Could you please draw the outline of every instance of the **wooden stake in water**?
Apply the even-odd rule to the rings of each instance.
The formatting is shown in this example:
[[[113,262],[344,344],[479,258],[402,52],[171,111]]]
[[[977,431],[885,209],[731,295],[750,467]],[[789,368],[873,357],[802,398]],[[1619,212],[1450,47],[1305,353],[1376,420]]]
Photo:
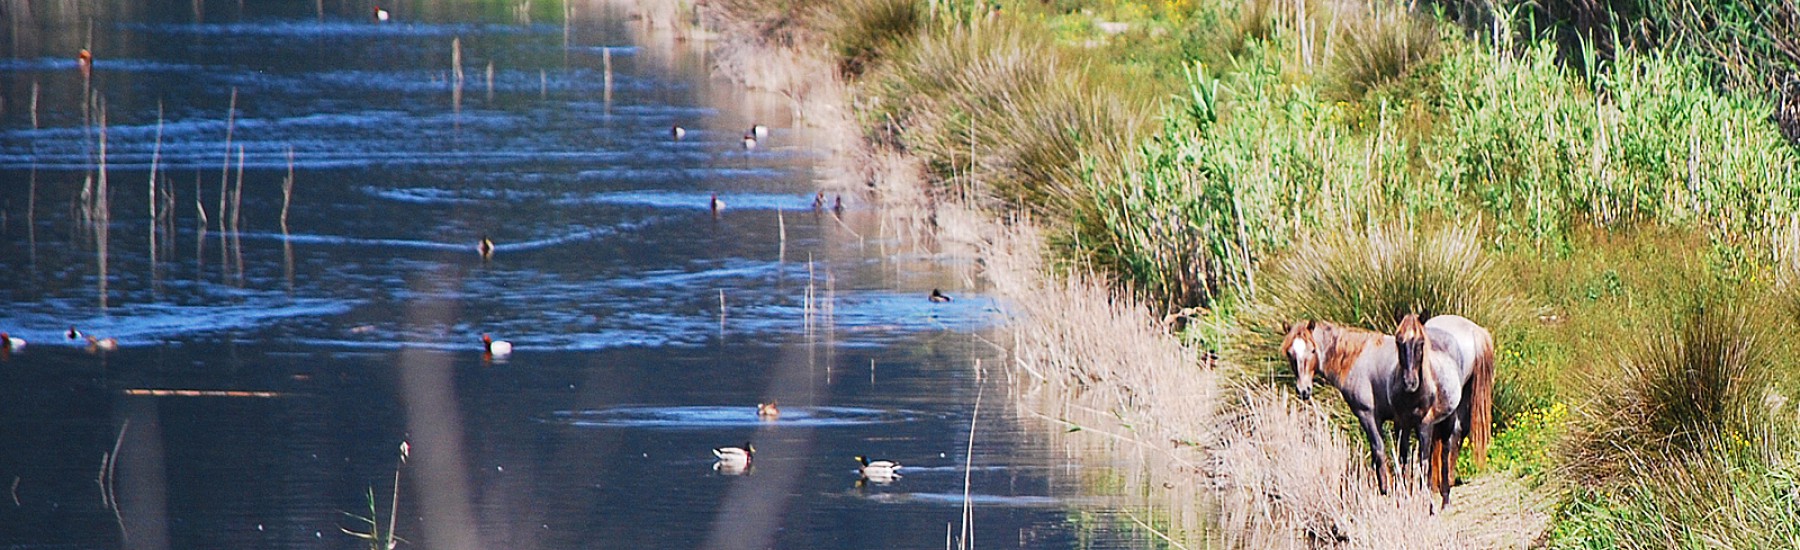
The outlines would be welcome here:
[[[453,98],[453,110],[456,114],[460,114],[460,106],[464,82],[464,74],[462,64],[462,54],[460,44],[460,37],[454,37],[452,44]]]

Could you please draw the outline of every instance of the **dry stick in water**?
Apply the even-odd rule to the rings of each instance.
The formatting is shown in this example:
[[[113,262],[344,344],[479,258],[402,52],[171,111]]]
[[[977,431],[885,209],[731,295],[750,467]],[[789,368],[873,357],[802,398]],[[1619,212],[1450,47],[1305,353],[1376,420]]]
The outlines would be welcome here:
[[[976,359],[975,365],[978,390],[971,417],[968,440],[965,457],[965,471],[962,522],[961,548],[973,549],[972,532],[972,503],[970,496],[973,442],[983,389],[980,373],[980,360]]]
[[[236,263],[238,280],[242,283],[244,272],[244,266],[241,243],[241,201],[245,155],[244,148],[239,146],[238,167],[236,177],[236,182],[233,193],[232,234],[231,238],[233,256]]]
[[[283,197],[282,208],[280,216],[280,224],[285,238],[289,232],[288,216],[293,187],[295,182],[294,171],[294,153],[291,146],[286,150],[287,162],[287,175],[283,182]]]
[[[234,87],[231,93],[228,111],[227,132],[225,142],[225,152],[222,165],[219,199],[219,229],[222,238],[225,231],[226,192],[229,182],[231,159],[232,144],[235,122],[235,106],[238,90]]]
[[[158,118],[155,142],[150,170],[147,196],[150,228],[149,233],[149,248],[151,268],[154,276],[155,269],[157,262],[157,212],[157,176],[160,158],[160,152],[164,120],[164,112],[162,103],[159,99],[158,110]]]
[[[95,215],[95,236],[97,245],[99,305],[102,310],[107,309],[108,277],[108,247],[110,224],[110,207],[108,198],[107,169],[106,160],[107,152],[106,105],[101,99],[99,118],[99,164],[98,191],[93,208]]]

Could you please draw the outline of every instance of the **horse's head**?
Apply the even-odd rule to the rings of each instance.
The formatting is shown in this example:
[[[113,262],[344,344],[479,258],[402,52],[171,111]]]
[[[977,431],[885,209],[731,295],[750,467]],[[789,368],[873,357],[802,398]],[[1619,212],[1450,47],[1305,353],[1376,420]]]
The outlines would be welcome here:
[[[1295,371],[1296,379],[1296,390],[1303,400],[1311,398],[1313,376],[1319,365],[1319,348],[1313,336],[1313,332],[1316,325],[1316,321],[1301,321],[1293,324],[1285,336],[1281,351]]]
[[[1419,390],[1425,351],[1427,346],[1426,331],[1417,314],[1408,314],[1401,321],[1395,331],[1394,335],[1399,358],[1399,367],[1403,389],[1407,392],[1415,392]]]

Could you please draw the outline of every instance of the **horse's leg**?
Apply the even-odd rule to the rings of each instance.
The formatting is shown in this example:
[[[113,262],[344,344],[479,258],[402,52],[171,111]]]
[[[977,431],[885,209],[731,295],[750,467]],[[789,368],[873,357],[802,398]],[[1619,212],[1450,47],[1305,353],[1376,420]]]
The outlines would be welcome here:
[[[1355,413],[1368,439],[1372,455],[1372,462],[1377,474],[1379,490],[1383,494],[1389,493],[1392,474],[1389,465],[1379,421],[1372,410],[1355,411]]]
[[[1450,490],[1456,480],[1455,468],[1458,454],[1471,425],[1471,409],[1466,400],[1463,406],[1459,408],[1455,417],[1448,422],[1454,422],[1452,433],[1448,442],[1446,471],[1442,493],[1442,506],[1447,509],[1450,504]]]
[[[1433,431],[1434,447],[1433,487],[1440,495],[1442,504],[1441,508],[1447,509],[1449,502],[1449,493],[1455,480],[1455,466],[1463,432],[1458,425],[1457,419],[1453,416],[1439,423]]]

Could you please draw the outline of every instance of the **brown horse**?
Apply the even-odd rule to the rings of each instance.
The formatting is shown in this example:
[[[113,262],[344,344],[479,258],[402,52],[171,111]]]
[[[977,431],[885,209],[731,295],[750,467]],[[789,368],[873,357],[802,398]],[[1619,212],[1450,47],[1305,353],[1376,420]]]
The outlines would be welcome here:
[[[1422,431],[1429,433],[1429,478],[1432,486],[1441,496],[1444,508],[1450,504],[1449,491],[1455,480],[1456,458],[1465,437],[1470,441],[1472,457],[1478,465],[1485,463],[1491,437],[1495,354],[1492,336],[1485,328],[1461,316],[1440,314],[1421,324],[1416,314],[1409,314],[1401,321],[1394,335],[1399,351],[1399,366],[1404,380],[1415,380],[1422,396],[1420,400]]]
[[[1357,418],[1368,440],[1380,490],[1385,494],[1389,491],[1393,475],[1380,428],[1382,422],[1393,421],[1398,459],[1410,459],[1408,440],[1420,431],[1422,406],[1419,401],[1420,384],[1414,382],[1410,390],[1401,378],[1399,349],[1393,336],[1372,331],[1342,327],[1323,321],[1302,321],[1291,325],[1280,350],[1295,370],[1297,391],[1302,399],[1310,399],[1314,374],[1318,374],[1340,391],[1346,403]]]

